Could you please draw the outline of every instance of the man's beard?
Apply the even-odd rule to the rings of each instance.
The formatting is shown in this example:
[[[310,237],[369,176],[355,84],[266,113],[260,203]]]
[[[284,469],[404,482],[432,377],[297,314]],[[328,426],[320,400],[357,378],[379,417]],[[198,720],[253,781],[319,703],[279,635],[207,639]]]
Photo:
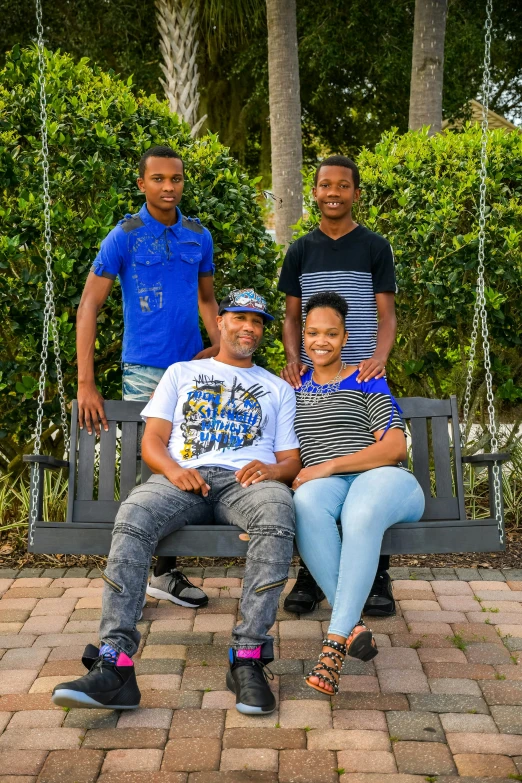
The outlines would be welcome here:
[[[224,334],[225,340],[233,350],[236,355],[243,358],[251,356],[255,351],[259,345],[261,339],[256,340],[254,336],[252,345],[245,345],[241,343],[239,337],[236,335],[231,335],[227,329],[225,324],[224,326]]]

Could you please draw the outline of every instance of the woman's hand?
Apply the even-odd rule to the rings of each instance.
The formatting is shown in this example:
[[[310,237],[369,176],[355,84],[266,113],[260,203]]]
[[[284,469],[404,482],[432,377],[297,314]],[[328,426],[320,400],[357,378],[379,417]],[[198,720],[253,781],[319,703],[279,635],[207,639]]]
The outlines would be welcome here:
[[[317,465],[302,469],[292,483],[292,488],[294,491],[307,482],[316,479],[329,477],[332,475],[331,470],[332,470],[330,460]]]

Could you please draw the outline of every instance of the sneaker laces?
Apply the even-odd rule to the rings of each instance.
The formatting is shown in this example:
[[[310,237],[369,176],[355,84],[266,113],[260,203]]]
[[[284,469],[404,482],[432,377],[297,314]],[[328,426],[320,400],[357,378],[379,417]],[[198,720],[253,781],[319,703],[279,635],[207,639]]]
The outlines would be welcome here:
[[[168,590],[170,591],[171,587],[176,583],[181,582],[185,586],[190,588],[194,588],[194,586],[182,572],[176,569],[171,569],[170,572],[171,578],[169,582]]]
[[[274,680],[274,675],[268,665],[263,663],[262,659],[243,658],[245,659],[236,659],[236,666],[250,666],[250,675],[254,676],[256,671],[259,669],[263,675],[266,681],[270,680]]]
[[[98,669],[102,671],[104,667],[111,667],[116,672],[116,665],[113,661],[109,654],[105,654],[99,655],[97,659],[95,659],[86,676],[91,673]]]

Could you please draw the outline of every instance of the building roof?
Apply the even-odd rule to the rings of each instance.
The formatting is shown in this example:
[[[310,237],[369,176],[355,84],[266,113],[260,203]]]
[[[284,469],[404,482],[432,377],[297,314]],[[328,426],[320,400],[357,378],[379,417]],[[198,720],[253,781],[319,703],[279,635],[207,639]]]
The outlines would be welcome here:
[[[501,128],[509,132],[521,129],[511,122],[488,108],[488,127],[492,130]],[[471,99],[468,103],[471,113],[471,122],[480,124],[482,121],[483,105],[475,99]],[[464,120],[458,119],[453,122],[444,119],[441,127],[442,131],[460,128],[464,125]]]

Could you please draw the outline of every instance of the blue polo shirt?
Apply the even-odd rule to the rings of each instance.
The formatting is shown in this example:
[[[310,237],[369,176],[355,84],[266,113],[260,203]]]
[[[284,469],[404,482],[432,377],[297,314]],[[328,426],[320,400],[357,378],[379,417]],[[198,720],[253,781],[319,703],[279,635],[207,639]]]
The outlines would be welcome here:
[[[176,362],[190,360],[203,348],[198,316],[198,277],[214,275],[213,244],[210,232],[195,219],[187,218],[177,209],[177,223],[167,227],[151,216],[145,203],[137,215],[126,215],[103,241],[92,268],[96,275],[112,279],[119,278],[123,296],[124,332],[122,362],[164,368]]]

